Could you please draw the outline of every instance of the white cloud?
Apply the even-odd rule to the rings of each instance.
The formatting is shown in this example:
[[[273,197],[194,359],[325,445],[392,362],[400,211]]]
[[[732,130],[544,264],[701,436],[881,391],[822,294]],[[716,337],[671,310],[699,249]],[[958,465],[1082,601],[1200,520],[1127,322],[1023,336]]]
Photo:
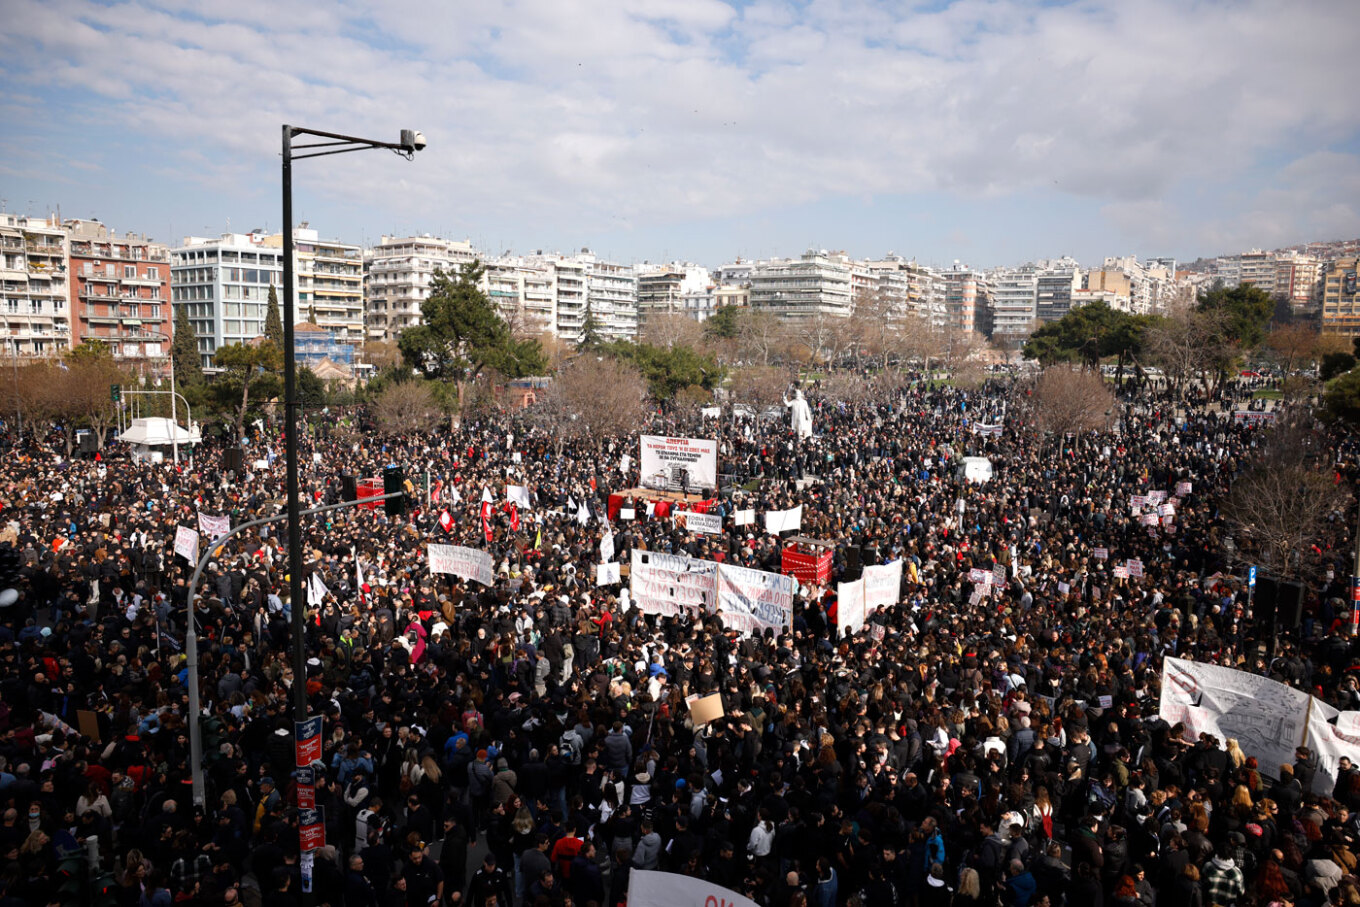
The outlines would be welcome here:
[[[137,133],[207,181],[271,173],[282,121],[384,137],[409,124],[425,131],[432,143],[412,170],[371,156],[332,159],[314,191],[371,205],[385,216],[446,217],[452,208],[459,223],[571,224],[586,232],[624,221],[640,226],[707,217],[731,217],[818,199],[944,191],[979,197],[1036,190],[1081,196],[1134,238],[1154,244],[1234,236],[1222,222],[1174,204],[1189,182],[1239,187],[1252,202],[1242,211],[1244,228],[1269,233],[1273,217],[1297,239],[1354,224],[1355,189],[1328,199],[1316,181],[1350,159],[1317,150],[1354,139],[1357,22],[1342,3],[1284,5],[1270,0],[1188,4],[1167,0],[1114,0],[1038,8],[1021,0],[964,0],[920,14],[888,1],[822,0],[799,6],[765,0],[738,9],[717,0],[504,0],[498,3],[344,2],[326,9],[254,0],[229,4],[130,0],[110,6],[69,0],[11,0],[9,30],[0,37],[0,69],[13,91],[36,96],[56,85],[75,96],[77,112],[125,138]],[[1168,226],[1168,209],[1193,222]]]

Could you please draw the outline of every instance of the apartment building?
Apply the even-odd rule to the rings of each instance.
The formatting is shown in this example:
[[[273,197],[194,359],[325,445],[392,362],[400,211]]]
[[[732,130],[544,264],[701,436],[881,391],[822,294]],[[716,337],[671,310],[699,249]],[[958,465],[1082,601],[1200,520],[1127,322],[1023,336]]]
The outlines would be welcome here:
[[[119,235],[97,220],[66,220],[63,225],[68,237],[70,262],[70,304],[73,345],[78,345],[87,338],[107,343],[116,358],[139,364],[167,364],[173,330],[169,247],[149,241],[144,235],[129,233]]]
[[[1074,259],[1064,257],[1059,259],[1039,262],[1036,277],[1036,328],[1059,320],[1073,308],[1074,301],[1073,293],[1082,288],[1082,274],[1080,266]]]
[[[402,330],[421,321],[421,304],[429,295],[429,290],[436,268],[454,275],[460,266],[478,258],[469,241],[451,241],[427,235],[416,237],[382,236],[379,244],[364,251],[364,308],[367,339],[379,341],[395,341]]]
[[[987,297],[987,281],[983,273],[955,261],[952,267],[941,272],[945,287],[945,307],[946,325],[950,333],[968,333],[981,332]]]
[[[271,237],[259,232],[247,234],[225,233],[216,238],[186,237],[181,246],[170,252],[171,299],[175,314],[184,308],[196,335],[198,350],[204,366],[212,366],[216,351],[222,346],[246,342],[263,335],[270,286],[278,287],[280,306],[286,304],[281,294],[283,265],[281,246],[270,242]]]
[[[1360,336],[1360,290],[1357,286],[1357,274],[1360,270],[1360,257],[1353,256],[1328,261],[1323,268],[1321,298],[1321,327],[1324,332],[1341,334],[1349,336]]]
[[[1321,297],[1323,262],[1316,257],[1291,251],[1282,254],[1275,259],[1274,293],[1289,302],[1294,315],[1303,317],[1316,318]]]
[[[486,263],[482,289],[517,335],[555,334],[557,319],[556,270],[550,263],[533,261],[517,256],[506,256]]]
[[[304,222],[294,229],[294,286],[297,305],[294,312],[295,324],[314,319],[316,324],[329,332],[337,343],[363,344],[364,339],[363,252],[360,246],[320,238],[318,232]],[[283,235],[279,233],[266,238],[265,245],[282,249]]]
[[[636,339],[638,332],[638,278],[632,266],[602,261],[586,250],[579,258],[586,264],[587,286],[587,308],[601,337],[607,341]]]
[[[750,272],[751,307],[791,319],[802,319],[823,315],[846,317],[852,313],[852,268],[847,262],[824,251],[809,250],[798,260],[774,260],[757,264]]]
[[[66,232],[55,220],[4,213],[0,215],[0,336],[0,351],[10,356],[35,357],[59,355],[71,348],[69,257]]]
[[[989,284],[991,292],[991,304],[990,308],[992,320],[991,335],[994,340],[1023,340],[1034,330],[1037,316],[1038,267],[1033,264],[1026,264],[1019,267],[995,269],[989,273]]]
[[[706,307],[698,303],[713,284],[713,279],[708,269],[688,262],[674,262],[666,265],[649,265],[645,263],[637,267],[637,308],[639,329],[645,329],[648,317],[664,314],[686,314],[704,320],[694,313],[703,312]]]

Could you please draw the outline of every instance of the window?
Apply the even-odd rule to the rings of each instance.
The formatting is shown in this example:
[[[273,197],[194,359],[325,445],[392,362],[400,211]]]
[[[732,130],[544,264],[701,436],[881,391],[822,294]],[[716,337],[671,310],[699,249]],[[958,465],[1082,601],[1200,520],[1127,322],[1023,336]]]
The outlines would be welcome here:
[[[125,265],[123,269],[123,277],[134,279],[137,277],[137,269],[135,265]],[[152,273],[152,272],[148,270],[147,275],[149,279]]]

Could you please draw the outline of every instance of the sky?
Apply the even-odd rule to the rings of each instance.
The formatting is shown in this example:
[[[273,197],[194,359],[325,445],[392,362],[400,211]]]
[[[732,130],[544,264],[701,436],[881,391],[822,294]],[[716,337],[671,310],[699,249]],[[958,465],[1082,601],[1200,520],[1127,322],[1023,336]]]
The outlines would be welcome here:
[[[372,244],[385,234],[467,238],[487,253],[591,250],[622,263],[688,260],[707,265],[828,248],[867,258],[893,252],[929,264],[1009,265],[1066,254],[1093,265],[1108,255],[1193,257],[1360,236],[1360,17],[1352,0],[1099,0],[1064,2],[1008,0],[456,0],[329,0],[127,0],[0,0],[0,200],[11,213],[91,218],[175,244],[184,236],[280,229],[280,128],[283,123],[395,142],[402,127],[422,130],[429,146],[409,163],[383,150],[300,161],[294,167],[295,215],[329,238]]]

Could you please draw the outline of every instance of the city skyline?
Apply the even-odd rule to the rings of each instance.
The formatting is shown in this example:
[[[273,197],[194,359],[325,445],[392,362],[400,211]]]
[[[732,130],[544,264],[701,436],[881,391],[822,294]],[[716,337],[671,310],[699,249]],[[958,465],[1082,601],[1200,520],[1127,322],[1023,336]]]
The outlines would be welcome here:
[[[984,267],[1069,255],[1091,265],[1110,255],[1198,257],[1360,235],[1360,138],[1347,97],[1360,65],[1348,51],[1360,29],[1342,4],[1208,3],[928,3],[903,12],[897,4],[668,2],[591,4],[528,2],[429,9],[417,5],[341,3],[326,17],[251,1],[224,8],[137,0],[116,4],[13,2],[0,65],[7,84],[0,193],[10,211],[98,219],[176,246],[184,236],[279,229],[277,137],[283,121],[386,139],[405,126],[424,130],[431,144],[408,165],[375,153],[303,163],[295,170],[296,214],[330,237],[369,246],[383,234],[464,237],[488,253],[590,249],[622,262],[787,257],[815,247],[874,257],[892,251],[941,267],[957,260]]]

